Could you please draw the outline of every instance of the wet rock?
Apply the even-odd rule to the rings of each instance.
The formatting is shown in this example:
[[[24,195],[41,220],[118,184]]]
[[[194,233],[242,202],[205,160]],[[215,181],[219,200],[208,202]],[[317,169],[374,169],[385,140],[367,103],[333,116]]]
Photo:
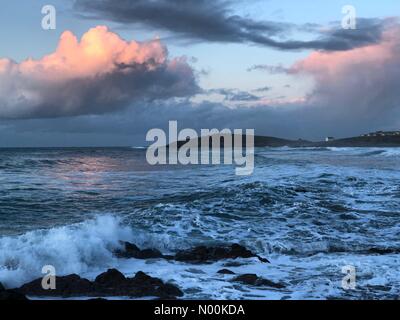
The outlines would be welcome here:
[[[146,249],[142,250],[139,248],[134,244],[128,242],[124,242],[123,244],[124,248],[123,250],[116,250],[115,255],[119,258],[125,258],[129,259],[130,258],[141,259],[162,258],[164,257],[160,251],[155,249]]]
[[[93,284],[89,280],[82,278],[75,274],[66,276],[56,277],[56,289],[52,290],[46,290],[42,288],[42,278],[37,279],[24,285],[18,289],[18,293],[19,292],[26,295],[35,296],[57,296],[61,297],[82,296],[90,296],[94,293]]]
[[[243,274],[233,279],[232,281],[237,282],[243,283],[243,284],[255,286],[259,287],[266,286],[274,288],[281,289],[285,287],[284,285],[280,283],[276,283],[266,279],[259,277],[255,274]]]
[[[119,271],[115,269],[109,269],[108,271],[97,276],[94,282],[97,285],[101,287],[101,286],[115,288],[123,284],[127,281],[126,277]]]
[[[166,283],[165,285],[159,278],[154,278],[142,272],[138,272],[133,279],[128,279],[130,283],[134,290],[134,296],[149,296],[166,297],[183,296],[183,292],[179,288],[172,284]]]
[[[14,290],[5,290],[3,286],[4,291],[3,289],[2,291],[0,287],[0,301],[24,301],[28,300],[26,296]]]
[[[97,277],[94,283],[97,296],[119,296],[142,297],[150,297],[173,298],[179,296],[183,296],[183,292],[173,284],[165,283],[161,280],[150,276],[140,271],[132,278],[127,278],[117,270],[111,269]]]
[[[25,295],[19,293],[13,290],[6,290],[4,286],[0,282],[0,301],[15,301],[28,300],[25,296]]]
[[[216,273],[221,274],[233,275],[236,274],[232,271],[228,269],[222,269],[220,270]]]
[[[70,297],[103,297],[118,296],[141,297],[156,297],[172,299],[178,296],[183,296],[183,292],[179,288],[172,284],[164,282],[158,278],[154,278],[142,272],[138,272],[133,278],[127,278],[122,273],[115,269],[109,269],[108,271],[97,276],[93,282],[75,275],[71,275],[63,277],[56,277],[56,290],[43,290],[41,284],[42,279],[38,279],[24,285],[16,291],[20,293],[33,296]]]
[[[264,263],[269,263],[268,259],[260,257],[244,247],[238,244],[233,244],[229,246],[215,246],[211,247],[203,246],[199,246],[191,249],[178,251],[174,256],[170,255],[163,255],[158,249],[146,249],[142,250],[134,244],[127,242],[123,242],[124,249],[115,251],[114,254],[119,258],[128,258],[145,259],[160,258],[168,260],[174,260],[182,262],[195,263],[204,263],[217,261],[226,259],[249,258],[255,257]]]
[[[192,249],[178,251],[175,256],[175,260],[183,262],[200,263],[211,262],[226,259],[248,258],[257,257],[260,261],[266,263],[270,263],[267,259],[260,257],[244,247],[238,244],[233,244],[230,246],[220,246],[210,247],[202,246],[196,247]]]

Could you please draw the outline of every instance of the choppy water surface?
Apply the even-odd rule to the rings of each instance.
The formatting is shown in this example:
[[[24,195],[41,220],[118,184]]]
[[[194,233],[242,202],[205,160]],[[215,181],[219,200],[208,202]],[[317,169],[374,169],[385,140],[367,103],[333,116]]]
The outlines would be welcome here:
[[[185,291],[185,298],[250,299],[398,298],[400,294],[400,149],[337,148],[297,149],[256,149],[256,167],[253,176],[237,177],[232,166],[150,167],[145,160],[145,150],[121,148],[113,149],[0,149],[0,281],[11,288],[40,276],[42,265],[54,264],[59,274],[75,273],[91,278],[110,267],[115,267],[129,275],[141,270],[154,276],[173,281]],[[121,240],[128,240],[144,248],[155,247],[166,253],[202,244],[239,242],[271,260],[271,265],[262,264],[256,259],[225,261],[207,265],[195,265],[157,260],[117,260],[111,252]],[[268,279],[285,283],[286,289],[256,288],[231,282],[230,276],[215,274],[225,265],[237,273],[255,273]],[[342,266],[354,265],[357,272],[357,288],[351,292],[341,289]]]

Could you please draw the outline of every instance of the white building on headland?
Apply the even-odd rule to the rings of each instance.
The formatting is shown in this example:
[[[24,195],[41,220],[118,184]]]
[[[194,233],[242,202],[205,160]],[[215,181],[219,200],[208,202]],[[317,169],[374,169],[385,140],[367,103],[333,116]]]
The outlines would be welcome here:
[[[377,137],[394,136],[400,136],[400,131],[376,131],[378,132],[374,132],[362,135],[362,137]]]
[[[334,141],[336,139],[333,137],[326,137],[325,141],[328,142]]]

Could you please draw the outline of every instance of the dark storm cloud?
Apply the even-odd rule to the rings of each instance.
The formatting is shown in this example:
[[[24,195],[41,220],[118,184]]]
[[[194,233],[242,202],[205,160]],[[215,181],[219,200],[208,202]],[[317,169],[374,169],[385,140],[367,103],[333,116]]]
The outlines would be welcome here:
[[[211,89],[204,92],[204,93],[209,94],[216,94],[224,96],[225,101],[236,102],[257,101],[261,98],[248,92],[237,89],[230,89],[222,88],[220,89]]]
[[[272,88],[268,86],[263,87],[252,90],[255,92],[260,92],[258,93],[270,91]]]
[[[249,72],[256,71],[265,71],[271,74],[276,74],[287,73],[289,72],[289,68],[287,68],[281,65],[262,65],[258,64],[250,67],[246,70]]]
[[[155,29],[168,31],[180,37],[193,41],[244,43],[254,44],[282,50],[314,49],[319,50],[347,50],[379,41],[382,30],[382,21],[375,19],[358,19],[357,30],[342,30],[338,22],[331,31],[321,31],[321,26],[310,23],[298,26],[292,24],[273,21],[260,21],[238,15],[232,12],[233,1],[216,0],[212,1],[206,0],[125,0],[115,1],[109,0],[76,0],[75,8],[79,13],[88,18],[103,19],[126,24],[137,24],[147,26]],[[286,37],[294,30],[315,33],[315,39],[309,41],[291,40],[281,40]]]
[[[30,118],[59,117],[88,114],[100,114],[114,112],[120,109],[128,106],[132,103],[139,103],[143,101],[153,101],[159,99],[167,99],[173,97],[185,97],[190,96],[198,92],[199,88],[194,77],[187,76],[184,72],[168,70],[167,66],[163,65],[151,70],[142,65],[139,65],[133,68],[129,68],[129,72],[122,72],[123,69],[118,69],[111,73],[83,79],[76,79],[62,83],[62,86],[45,84],[40,88],[36,87],[44,94],[45,98],[42,103],[34,106],[22,114],[15,113],[16,118]],[[62,108],[57,108],[65,102],[69,105]],[[15,117],[11,114],[11,118]],[[75,101],[75,104],[70,106]]]

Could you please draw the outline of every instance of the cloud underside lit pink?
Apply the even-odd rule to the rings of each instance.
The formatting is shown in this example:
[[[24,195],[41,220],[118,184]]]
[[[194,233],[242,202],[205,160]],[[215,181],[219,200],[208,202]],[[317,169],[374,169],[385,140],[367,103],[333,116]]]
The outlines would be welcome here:
[[[383,120],[388,112],[399,111],[400,107],[400,92],[397,87],[400,82],[400,27],[398,23],[394,23],[387,27],[379,43],[341,52],[314,52],[304,59],[294,64],[288,73],[309,75],[314,79],[315,85],[313,89],[309,94],[306,103],[312,106],[325,106],[330,116],[350,117],[354,114],[360,115],[358,120],[369,119]]]
[[[39,60],[30,59],[17,63],[9,59],[0,59],[0,118],[35,118],[72,116],[88,114],[98,114],[114,112],[135,102],[143,100],[152,100],[191,96],[197,92],[198,88],[193,71],[184,58],[169,59],[167,49],[157,40],[139,43],[135,41],[127,42],[104,26],[99,26],[86,32],[79,41],[76,36],[69,31],[64,32],[54,53],[48,55]]]

